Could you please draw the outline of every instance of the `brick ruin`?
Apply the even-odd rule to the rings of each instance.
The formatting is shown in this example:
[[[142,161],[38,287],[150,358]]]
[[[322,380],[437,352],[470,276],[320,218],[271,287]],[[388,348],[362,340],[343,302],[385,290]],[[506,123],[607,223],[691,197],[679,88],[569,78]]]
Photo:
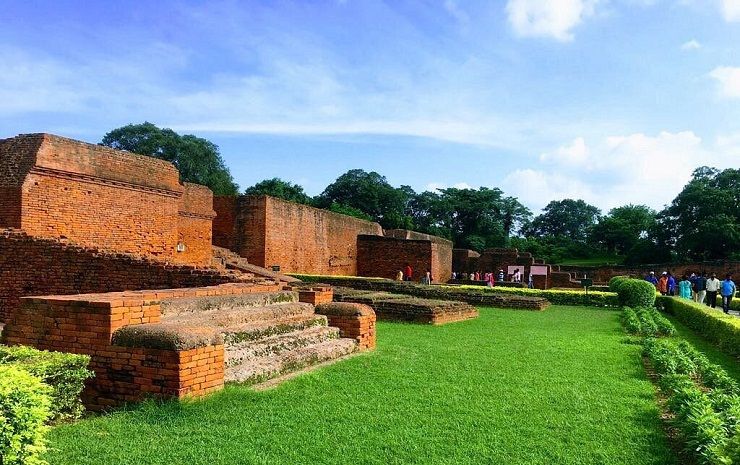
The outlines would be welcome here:
[[[334,304],[331,288],[286,287],[289,278],[263,269],[278,264],[284,272],[385,275],[409,262],[419,271],[430,268],[438,281],[449,279],[453,244],[444,240],[407,231],[384,231],[378,224],[267,197],[215,198],[207,187],[180,182],[178,170],[169,162],[47,134],[27,134],[0,141],[0,271],[0,327],[3,343],[32,345],[39,348],[89,354],[97,377],[86,387],[85,398],[90,408],[101,409],[153,395],[176,397],[205,394],[222,387],[225,381],[259,382],[313,364],[375,347],[375,313],[370,307],[355,303]],[[376,257],[390,254],[399,261],[392,266]]]
[[[481,254],[474,251],[465,249],[454,249],[453,254],[453,271],[460,273],[473,273],[477,271],[484,273],[491,272],[498,273],[499,270],[503,270],[507,277],[511,274],[511,269],[519,268],[522,274],[522,283],[527,283],[533,267],[537,267],[539,273],[533,276],[533,286],[538,289],[559,288],[581,288],[581,284],[578,278],[583,276],[565,271],[561,271],[559,266],[548,265],[542,260],[535,259],[530,252],[520,252],[514,248],[489,248]]]
[[[438,237],[404,230],[384,230],[379,224],[328,211],[265,196],[217,197],[213,200],[217,216],[213,223],[213,239],[215,245],[235,251],[255,265],[267,268],[278,265],[283,273],[381,277],[394,278],[397,272],[407,264],[411,264],[417,281],[427,269],[431,270],[435,282],[446,282],[452,275],[452,242]]]

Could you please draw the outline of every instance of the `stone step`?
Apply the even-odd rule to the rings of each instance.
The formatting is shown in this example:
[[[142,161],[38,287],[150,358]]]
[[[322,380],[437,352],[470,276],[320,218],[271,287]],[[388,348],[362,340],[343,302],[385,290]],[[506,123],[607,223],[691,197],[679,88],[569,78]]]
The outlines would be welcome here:
[[[244,341],[229,345],[225,352],[225,362],[227,367],[235,366],[256,358],[268,356],[276,356],[289,351],[317,344],[341,337],[338,328],[318,326],[269,337],[255,341]]]
[[[243,324],[220,328],[227,349],[232,346],[243,343],[256,342],[266,338],[294,332],[316,327],[326,327],[328,323],[326,316],[313,314],[313,310],[310,315],[305,315],[291,316],[261,321],[252,322]]]
[[[292,372],[296,371],[324,362],[348,355],[356,351],[357,345],[353,339],[340,338],[330,340],[304,347],[299,348],[277,355],[265,356],[247,360],[238,365],[227,367],[225,377],[227,382],[241,382],[251,384],[255,384]]]
[[[169,299],[162,302],[161,309],[163,316],[173,316],[194,314],[213,311],[221,311],[236,310],[240,311],[245,309],[265,307],[277,304],[297,303],[299,298],[297,292],[287,291],[282,291],[278,292],[257,292],[249,294],[222,296],[202,296],[191,298],[181,298]]]
[[[261,307],[233,308],[222,310],[214,310],[195,313],[163,316],[162,322],[171,322],[191,326],[207,326],[226,331],[252,324],[257,325],[269,323],[290,318],[308,318],[314,316],[314,308],[310,304],[302,303],[290,303],[286,304],[278,304]]]

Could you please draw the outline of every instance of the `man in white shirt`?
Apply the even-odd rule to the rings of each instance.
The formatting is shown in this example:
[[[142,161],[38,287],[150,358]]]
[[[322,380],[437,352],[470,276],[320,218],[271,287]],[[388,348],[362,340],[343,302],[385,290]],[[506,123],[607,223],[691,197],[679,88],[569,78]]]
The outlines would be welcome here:
[[[707,305],[712,308],[716,308],[716,302],[718,293],[721,286],[721,281],[717,279],[716,273],[712,273],[711,278],[707,280],[706,284],[707,298]]]

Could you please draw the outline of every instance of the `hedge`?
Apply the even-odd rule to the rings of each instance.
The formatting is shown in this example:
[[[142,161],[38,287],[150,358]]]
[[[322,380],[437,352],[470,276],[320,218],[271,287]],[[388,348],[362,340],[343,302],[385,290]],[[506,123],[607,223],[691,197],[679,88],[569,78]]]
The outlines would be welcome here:
[[[674,343],[669,340],[657,340],[649,338],[644,341],[644,355],[650,359],[660,379],[660,387],[668,396],[668,409],[674,416],[671,422],[680,431],[680,438],[685,444],[685,451],[693,455],[696,462],[703,465],[726,465],[739,462],[740,458],[740,397],[737,383],[720,367],[709,362],[706,357],[686,342]]]
[[[712,309],[703,304],[676,297],[660,296],[657,301],[657,306],[663,309],[706,339],[714,343],[724,352],[733,356],[740,356],[740,319],[734,316],[725,314],[719,309]]]
[[[52,389],[44,383],[37,377],[18,367],[10,365],[0,366],[0,465],[40,465],[45,463],[39,456],[45,451],[44,436],[47,429],[45,423],[51,414],[51,397]]]
[[[675,332],[675,328],[670,321],[669,321],[654,308],[650,307],[642,307],[635,309],[628,307],[624,307],[622,316],[623,324],[628,333],[634,335],[651,337],[672,336]]]
[[[90,360],[89,356],[37,350],[33,348],[24,346],[0,346],[0,366],[5,365],[15,366],[26,371],[39,378],[52,388],[51,419],[55,421],[76,419],[80,417],[84,409],[79,397],[86,380],[93,376],[93,372],[87,369]]]
[[[655,286],[648,282],[640,279],[633,279],[629,278],[615,281],[613,286],[617,291],[619,301],[622,306],[635,307],[650,307],[654,306],[656,298],[656,291]]]
[[[474,305],[485,303],[486,297],[491,295],[510,296],[545,299],[553,304],[575,306],[620,307],[616,293],[607,292],[590,291],[586,294],[583,290],[547,290],[505,287],[490,287],[469,285],[454,286],[448,285],[437,285],[429,286],[390,280],[381,278],[373,278],[342,276],[295,275],[294,276],[306,282],[323,283],[357,289],[374,290],[412,295],[419,297],[455,300],[463,300]]]

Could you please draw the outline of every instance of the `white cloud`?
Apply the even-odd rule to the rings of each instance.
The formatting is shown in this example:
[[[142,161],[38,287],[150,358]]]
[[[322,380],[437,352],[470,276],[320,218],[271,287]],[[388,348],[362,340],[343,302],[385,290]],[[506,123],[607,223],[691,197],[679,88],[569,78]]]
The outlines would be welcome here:
[[[544,159],[549,165],[549,169],[523,169],[512,172],[505,178],[503,187],[506,192],[516,196],[535,209],[540,208],[550,201],[566,198],[580,198],[605,210],[630,203],[647,205],[657,209],[670,202],[688,181],[694,169],[702,164],[721,168],[735,166],[740,152],[740,133],[719,138],[714,146],[708,146],[692,131],[674,132],[662,132],[654,136],[637,133],[624,136],[605,137],[589,145],[581,137],[551,153],[556,154],[563,153],[590,154],[583,163],[573,164],[574,158],[566,156],[551,156]]]
[[[540,155],[540,161],[547,162],[558,162],[576,165],[585,163],[588,161],[590,152],[583,137],[578,137],[569,145],[562,146],[554,152],[548,152]]]
[[[697,40],[693,39],[688,41],[681,45],[681,49],[686,51],[697,50],[701,48],[702,46]]]
[[[594,9],[599,0],[509,0],[506,7],[509,22],[518,35],[528,37],[551,37],[560,41],[571,41],[573,37],[572,29],[578,25],[586,18],[594,14]]]
[[[716,68],[709,73],[709,76],[717,80],[720,86],[720,94],[725,97],[730,98],[740,98],[740,67],[734,67],[722,66]]]
[[[740,0],[720,0],[720,8],[723,16],[726,21],[731,22],[740,22]]]

